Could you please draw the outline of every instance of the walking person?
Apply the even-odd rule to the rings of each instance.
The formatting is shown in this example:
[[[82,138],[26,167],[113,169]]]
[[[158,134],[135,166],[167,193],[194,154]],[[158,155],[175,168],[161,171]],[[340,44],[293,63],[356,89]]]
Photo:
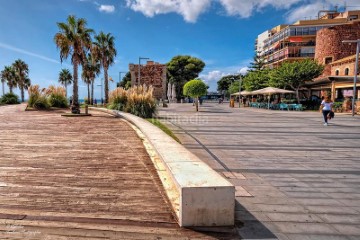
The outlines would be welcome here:
[[[323,101],[322,100],[320,108],[321,110],[323,115],[324,121],[324,126],[328,126],[328,117],[330,113],[332,110],[333,106],[333,102],[332,102],[330,97],[325,97]]]

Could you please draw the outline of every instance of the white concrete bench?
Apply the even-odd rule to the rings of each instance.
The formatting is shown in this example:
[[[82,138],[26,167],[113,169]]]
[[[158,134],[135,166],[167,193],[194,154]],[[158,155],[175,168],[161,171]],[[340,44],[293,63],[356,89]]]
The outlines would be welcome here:
[[[179,225],[183,227],[198,226],[230,226],[234,225],[235,194],[235,187],[196,156],[174,140],[157,127],[143,119],[127,113],[109,110],[103,110],[120,116],[137,127],[146,138],[156,152],[156,155],[148,151],[151,156],[156,167],[172,206],[178,218]]]

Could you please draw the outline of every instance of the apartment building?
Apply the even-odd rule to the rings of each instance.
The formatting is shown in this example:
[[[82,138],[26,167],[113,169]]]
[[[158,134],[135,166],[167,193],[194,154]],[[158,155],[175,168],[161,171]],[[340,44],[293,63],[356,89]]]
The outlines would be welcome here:
[[[301,20],[289,25],[279,25],[258,35],[255,44],[255,49],[258,55],[264,58],[265,66],[271,68],[275,68],[280,65],[284,61],[296,61],[308,58],[314,59],[315,55],[316,41],[316,35],[318,31],[322,29],[346,24],[351,22],[360,20],[360,10],[340,12],[336,9],[332,11],[319,11],[317,19],[309,20]],[[330,62],[324,62],[327,64]]]

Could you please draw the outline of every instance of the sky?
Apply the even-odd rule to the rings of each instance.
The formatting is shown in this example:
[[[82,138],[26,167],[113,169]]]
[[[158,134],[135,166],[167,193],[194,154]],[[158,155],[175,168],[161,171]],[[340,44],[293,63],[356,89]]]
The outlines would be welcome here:
[[[39,84],[41,88],[51,85],[58,85],[58,74],[63,67],[72,70],[70,59],[60,62],[59,52],[53,40],[54,36],[59,30],[56,23],[65,22],[68,15],[74,15],[79,18],[86,18],[89,28],[94,29],[96,33],[100,32],[111,33],[115,38],[115,44],[117,51],[115,62],[109,69],[109,74],[115,81],[110,83],[110,90],[114,89],[120,77],[119,72],[127,72],[129,63],[138,63],[140,57],[146,57],[156,62],[167,63],[173,57],[177,55],[189,55],[200,58],[205,62],[206,66],[200,76],[210,87],[211,92],[216,90],[216,82],[223,76],[231,74],[245,73],[255,53],[254,46],[255,39],[259,34],[280,24],[293,23],[297,20],[315,18],[319,10],[332,8],[336,5],[344,7],[344,0],[205,0],[0,0],[0,70],[20,58],[29,65],[29,74],[32,84]],[[86,85],[79,78],[79,93],[81,99],[87,95]],[[96,80],[95,97],[100,98],[101,81],[103,73]],[[359,0],[347,0],[348,9],[355,8],[360,9]],[[67,93],[71,93],[70,87]]]

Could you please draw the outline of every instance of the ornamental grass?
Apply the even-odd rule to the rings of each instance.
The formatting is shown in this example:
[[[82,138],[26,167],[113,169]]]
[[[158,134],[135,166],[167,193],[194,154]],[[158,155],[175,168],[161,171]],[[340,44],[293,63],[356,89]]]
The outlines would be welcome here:
[[[151,118],[156,111],[156,101],[153,96],[153,86],[140,85],[142,86],[136,86],[126,90],[122,88],[118,88],[110,93],[110,101],[109,108],[127,112],[140,117],[145,118]]]

